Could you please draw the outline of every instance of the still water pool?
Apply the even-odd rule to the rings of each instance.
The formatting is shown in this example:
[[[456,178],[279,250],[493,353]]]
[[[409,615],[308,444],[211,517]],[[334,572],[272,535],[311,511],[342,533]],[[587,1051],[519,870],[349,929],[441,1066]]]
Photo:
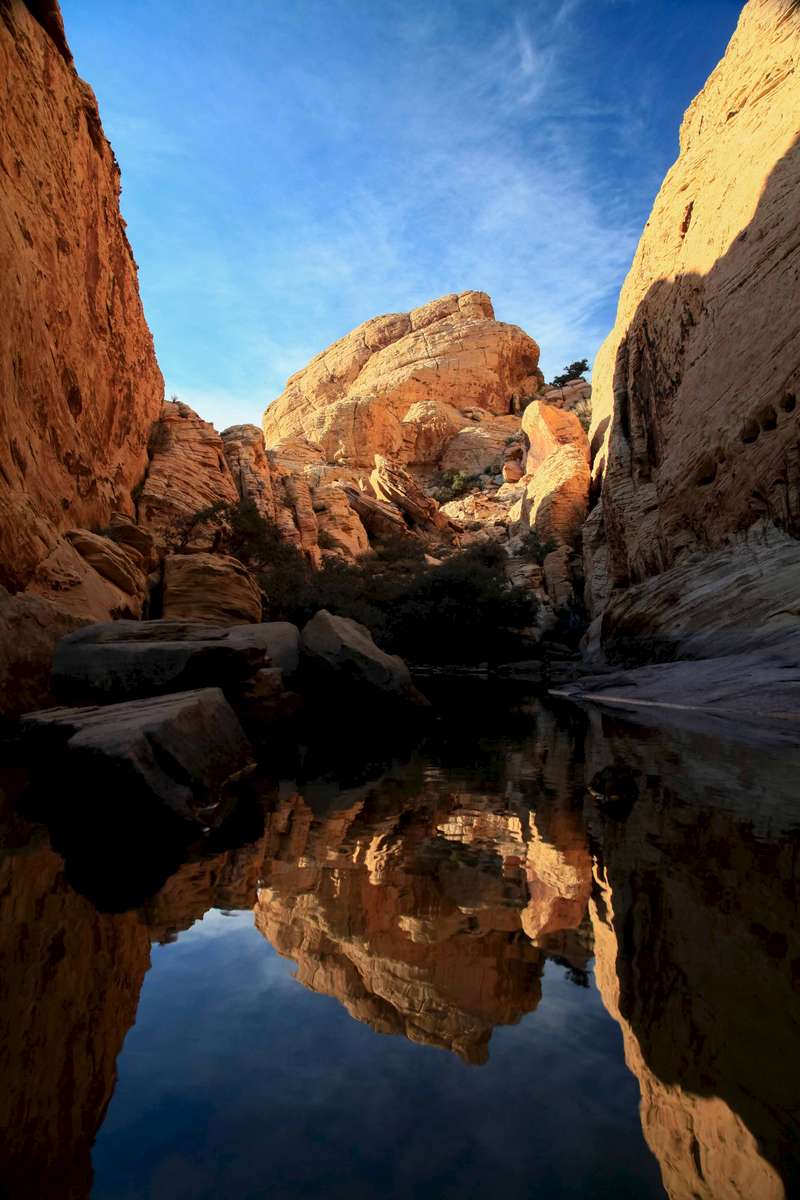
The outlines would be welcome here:
[[[354,745],[280,783],[244,842],[195,854],[124,909],[108,900],[116,868],[131,876],[124,844],[108,846],[97,880],[53,849],[46,830],[6,803],[0,878],[3,1176],[8,1197],[175,1200],[475,1198],[570,1197],[782,1200],[798,1194],[800,1090],[799,752],[728,739],[717,732],[650,727],[472,687],[444,704],[432,734],[396,759]]]

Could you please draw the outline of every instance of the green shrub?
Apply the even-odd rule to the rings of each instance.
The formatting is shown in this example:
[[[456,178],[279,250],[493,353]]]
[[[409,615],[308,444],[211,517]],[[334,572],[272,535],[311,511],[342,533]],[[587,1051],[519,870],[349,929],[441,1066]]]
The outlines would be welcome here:
[[[551,382],[550,386],[562,388],[568,383],[575,380],[583,379],[585,374],[589,369],[589,364],[587,359],[577,360],[566,366],[563,373],[555,377]]]
[[[478,482],[482,473],[489,472],[493,469],[487,466],[484,471],[469,476],[460,470],[452,470],[439,472],[435,478],[429,493],[441,504],[456,499],[479,486]]]
[[[265,620],[288,620],[301,626],[321,608],[366,624],[381,647],[415,662],[446,663],[500,661],[514,655],[519,630],[534,623],[537,604],[528,590],[509,585],[505,575],[506,553],[494,543],[483,543],[452,554],[437,566],[427,564],[424,545],[412,536],[389,535],[377,541],[373,549],[354,564],[332,555],[316,571],[297,547],[285,542],[276,526],[263,518],[252,503],[245,502],[233,506],[214,506],[195,515],[184,527],[196,533],[204,524],[213,527],[218,549],[236,557],[253,572],[265,596]]]
[[[527,560],[542,565],[547,555],[557,548],[557,543],[551,537],[542,542],[536,530],[531,530],[522,540],[519,556]]]

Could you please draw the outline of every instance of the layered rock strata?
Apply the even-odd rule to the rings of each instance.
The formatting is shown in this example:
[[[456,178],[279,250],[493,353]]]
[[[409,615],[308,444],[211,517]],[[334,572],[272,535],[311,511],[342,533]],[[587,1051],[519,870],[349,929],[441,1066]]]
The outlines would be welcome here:
[[[703,613],[708,557],[728,553],[727,581],[714,566],[716,609],[741,613],[741,624],[769,635],[775,614],[792,614],[797,626],[796,581],[800,574],[800,322],[796,300],[800,271],[796,203],[800,179],[800,153],[796,117],[800,101],[800,12],[791,0],[749,0],[727,52],[687,112],[682,126],[680,155],[661,188],[621,294],[616,325],[595,362],[592,429],[593,469],[601,500],[588,525],[584,544],[589,602],[595,615],[605,614],[600,632],[609,646],[630,607],[626,589],[636,588],[640,622],[666,626],[676,601],[683,612],[696,608],[698,622],[716,622],[713,614]],[[759,528],[780,566],[768,605],[745,612],[740,597],[741,566],[746,565]],[[672,632],[673,654],[688,653],[685,630]]]
[[[25,586],[68,528],[106,526],[112,511],[132,512],[131,492],[144,472],[148,434],[163,399],[163,385],[138,293],[137,271],[119,208],[120,170],[103,132],[94,94],[76,73],[56,5],[4,0],[0,25],[0,73],[4,119],[0,148],[0,365],[0,582],[13,592]]]
[[[517,327],[496,322],[489,297],[476,291],[443,297],[409,313],[377,317],[365,323],[328,348],[288,381],[285,391],[264,413],[264,432],[269,448],[288,438],[305,437],[321,447],[327,460],[371,467],[374,453],[400,457],[403,445],[413,461],[420,461],[420,454],[439,453],[450,429],[455,433],[460,415],[472,408],[495,414],[511,413],[516,398],[539,390],[538,345]]]

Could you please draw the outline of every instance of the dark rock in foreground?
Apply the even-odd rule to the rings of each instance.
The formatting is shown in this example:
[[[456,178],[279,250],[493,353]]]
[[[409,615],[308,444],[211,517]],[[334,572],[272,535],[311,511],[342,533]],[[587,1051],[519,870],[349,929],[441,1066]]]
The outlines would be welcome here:
[[[127,809],[129,805],[135,818],[156,803],[182,822],[203,827],[218,824],[224,815],[223,788],[233,775],[254,761],[252,750],[237,717],[219,688],[206,689],[98,707],[56,708],[26,715],[21,722],[31,761],[54,779],[58,771],[59,794],[79,810],[84,805],[89,809]]]
[[[90,625],[62,639],[56,650],[53,667],[53,689],[58,699],[69,704],[112,703],[206,687],[235,689],[267,665],[279,667],[287,676],[295,673],[299,659],[299,633],[293,625],[283,622],[221,627],[198,621],[157,620],[151,621],[119,621]]]
[[[403,704],[427,708],[428,702],[414,686],[408,668],[402,658],[386,653],[376,645],[369,630],[358,622],[320,610],[304,627],[301,637],[303,670],[310,681],[322,689],[331,686],[343,697],[369,702]]]

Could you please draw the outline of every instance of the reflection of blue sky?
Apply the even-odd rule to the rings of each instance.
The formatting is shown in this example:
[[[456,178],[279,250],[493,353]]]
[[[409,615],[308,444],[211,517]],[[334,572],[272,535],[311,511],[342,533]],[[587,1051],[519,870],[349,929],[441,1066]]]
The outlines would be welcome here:
[[[491,1039],[489,1064],[472,1068],[447,1052],[378,1034],[352,1019],[335,999],[307,991],[292,979],[293,963],[280,958],[253,926],[250,912],[227,916],[211,912],[173,945],[153,948],[153,965],[145,981],[137,1017],[119,1060],[119,1082],[95,1147],[96,1197],[113,1200],[244,1200],[267,1197],[464,1199],[585,1196],[640,1200],[662,1195],[656,1165],[643,1142],[638,1116],[638,1087],[624,1066],[620,1031],[605,1011],[596,990],[575,987],[553,963],[546,968],[541,1006],[515,1026],[498,1028]]]
[[[105,126],[122,166],[124,212],[140,269],[143,298],[168,386],[220,425],[252,419],[314,353],[358,323],[381,312],[404,310],[448,291],[478,288],[491,292],[499,318],[520,324],[541,342],[548,377],[570,359],[593,354],[612,323],[617,293],[661,177],[675,156],[682,112],[724,49],[741,6],[740,0],[425,0],[274,0],[192,0],[192,4],[149,0],[62,0],[66,26],[79,69],[97,91]]]

